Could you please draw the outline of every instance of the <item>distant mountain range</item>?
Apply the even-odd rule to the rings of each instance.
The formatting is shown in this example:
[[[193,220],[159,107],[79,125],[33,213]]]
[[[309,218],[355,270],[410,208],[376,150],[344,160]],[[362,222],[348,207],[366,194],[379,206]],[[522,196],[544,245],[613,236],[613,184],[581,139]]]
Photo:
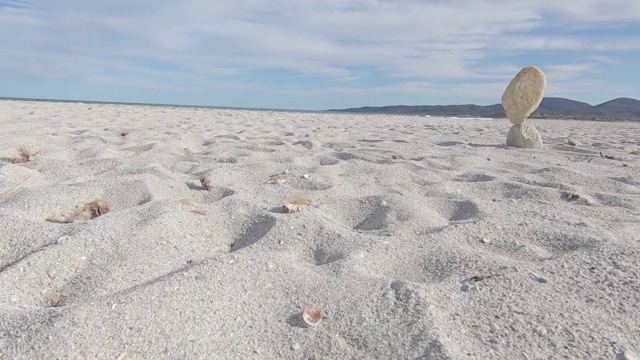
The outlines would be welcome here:
[[[619,98],[594,106],[586,103],[563,98],[545,97],[539,107],[530,117],[534,118],[596,120],[631,120],[640,121],[640,100],[628,98]],[[376,107],[367,107],[327,110],[333,112],[381,114],[417,115],[472,117],[481,117],[502,118],[506,116],[501,104],[484,106],[469,104],[463,105],[407,106],[403,105]]]

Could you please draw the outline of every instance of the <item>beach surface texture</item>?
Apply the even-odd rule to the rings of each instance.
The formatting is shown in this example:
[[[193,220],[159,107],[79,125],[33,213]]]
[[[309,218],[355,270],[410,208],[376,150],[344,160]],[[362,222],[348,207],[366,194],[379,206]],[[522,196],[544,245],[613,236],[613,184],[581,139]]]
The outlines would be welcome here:
[[[532,120],[544,141],[543,149],[507,148],[505,139],[511,123],[506,119],[470,119],[261,111],[131,105],[4,101],[0,103],[0,359],[603,359],[638,359],[640,336],[640,123]]]

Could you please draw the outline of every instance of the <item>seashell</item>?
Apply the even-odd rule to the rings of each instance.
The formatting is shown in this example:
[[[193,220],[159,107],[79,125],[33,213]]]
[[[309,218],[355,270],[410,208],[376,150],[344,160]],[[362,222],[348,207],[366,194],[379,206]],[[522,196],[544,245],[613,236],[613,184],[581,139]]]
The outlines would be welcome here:
[[[311,307],[313,308],[307,308],[302,314],[302,319],[304,323],[310,326],[316,326],[322,321],[323,315],[321,309]]]
[[[82,220],[89,220],[105,214],[112,210],[112,206],[108,203],[100,199],[93,200],[95,201],[84,204],[78,206],[75,210],[75,217]]]
[[[300,212],[312,207],[311,200],[300,196],[299,196],[290,200],[282,206],[285,213],[295,213]]]

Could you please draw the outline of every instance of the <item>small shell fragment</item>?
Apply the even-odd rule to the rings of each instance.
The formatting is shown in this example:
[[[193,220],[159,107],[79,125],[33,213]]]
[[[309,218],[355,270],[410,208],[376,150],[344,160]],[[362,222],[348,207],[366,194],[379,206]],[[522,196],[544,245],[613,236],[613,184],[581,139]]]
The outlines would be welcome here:
[[[49,307],[62,307],[66,302],[66,297],[54,291],[47,291],[45,294],[45,298]]]
[[[208,191],[213,187],[213,181],[211,172],[207,171],[201,173],[199,179],[202,186]]]
[[[530,272],[530,276],[536,281],[543,284],[548,282],[548,280],[539,274],[534,272]]]
[[[310,326],[316,326],[321,322],[323,317],[322,312],[319,308],[307,308],[302,314],[302,319],[304,323]]]
[[[62,214],[57,214],[55,215],[44,219],[48,222],[60,224],[70,223],[74,221],[72,217],[68,217]]]
[[[56,272],[50,269],[46,271],[47,276],[52,280],[54,280],[56,277]]]

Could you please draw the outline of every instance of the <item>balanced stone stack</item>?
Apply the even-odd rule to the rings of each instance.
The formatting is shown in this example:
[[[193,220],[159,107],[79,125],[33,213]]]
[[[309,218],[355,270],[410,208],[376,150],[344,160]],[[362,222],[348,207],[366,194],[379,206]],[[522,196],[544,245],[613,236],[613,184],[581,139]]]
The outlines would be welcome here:
[[[540,135],[536,128],[531,125],[525,124],[525,120],[538,108],[542,100],[546,84],[546,78],[543,72],[538,68],[534,66],[530,66],[524,68],[515,76],[506,89],[502,97],[502,104],[508,119],[514,124],[509,131],[506,142],[508,146],[523,148],[543,148],[542,140]]]

